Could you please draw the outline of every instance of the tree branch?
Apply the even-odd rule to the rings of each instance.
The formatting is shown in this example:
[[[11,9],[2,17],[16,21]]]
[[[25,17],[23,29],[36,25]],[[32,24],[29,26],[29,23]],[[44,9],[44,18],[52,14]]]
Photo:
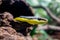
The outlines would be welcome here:
[[[60,19],[53,14],[49,9],[48,7],[40,6],[31,6],[34,8],[40,8],[44,9],[47,13],[53,20],[59,24],[60,24]]]
[[[38,25],[38,27],[37,29],[49,30],[48,29],[60,31],[60,26],[56,26],[50,25],[43,25],[45,26]]]

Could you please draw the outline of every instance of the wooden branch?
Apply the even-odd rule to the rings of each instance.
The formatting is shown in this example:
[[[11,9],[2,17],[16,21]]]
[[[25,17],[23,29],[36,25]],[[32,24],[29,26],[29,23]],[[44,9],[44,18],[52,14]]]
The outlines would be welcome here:
[[[41,6],[31,6],[34,8],[40,8],[44,9],[47,13],[53,20],[59,24],[60,24],[60,19],[53,14],[49,9],[50,8],[46,7],[39,5]]]
[[[38,25],[38,28],[37,29],[49,30],[49,29],[54,30],[60,31],[60,26],[56,26],[50,25],[43,25],[45,26]]]

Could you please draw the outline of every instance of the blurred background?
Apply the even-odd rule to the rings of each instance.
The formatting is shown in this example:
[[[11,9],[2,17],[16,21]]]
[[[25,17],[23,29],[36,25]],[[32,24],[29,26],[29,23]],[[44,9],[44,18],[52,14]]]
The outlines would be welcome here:
[[[26,0],[27,4],[28,2],[30,6],[34,8],[33,9],[35,16],[40,17],[42,17],[47,18],[49,23],[52,24],[53,20],[52,21],[53,18],[51,16],[53,15],[57,17],[60,18],[60,0]],[[46,11],[45,7],[49,9],[50,12],[51,10],[52,15],[48,14],[51,12],[47,13],[47,9]],[[56,18],[54,16],[54,18],[55,20]],[[44,7],[41,7],[42,6]]]
[[[42,27],[39,27],[46,30],[44,30],[46,33],[47,34],[53,38],[58,39],[56,40],[60,40],[60,0],[25,0],[27,4],[28,3],[32,8],[32,12],[33,11],[35,16],[38,17],[42,17],[48,19],[48,24],[43,26],[39,25]],[[38,26],[37,30],[39,28]],[[43,27],[45,28],[42,28]]]

